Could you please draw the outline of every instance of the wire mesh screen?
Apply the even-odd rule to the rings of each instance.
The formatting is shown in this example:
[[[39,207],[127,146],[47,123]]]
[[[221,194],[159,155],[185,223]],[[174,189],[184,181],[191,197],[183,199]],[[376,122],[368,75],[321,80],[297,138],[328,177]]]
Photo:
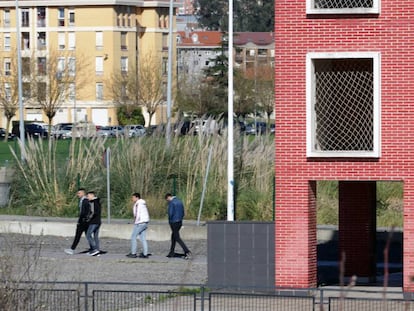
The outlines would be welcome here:
[[[250,294],[210,293],[209,296],[210,300],[209,311],[226,311],[230,310],[245,311],[249,311],[253,310],[258,311],[276,310],[293,311],[314,310],[315,301],[314,297],[290,296],[270,295]]]
[[[125,310],[141,310],[162,311],[172,310],[195,311],[195,293],[186,293],[166,291],[167,292],[145,291],[113,291],[95,290],[93,293],[93,311],[100,311]]]
[[[80,309],[80,298],[78,290],[65,290],[43,289],[16,289],[10,290],[9,288],[6,301],[2,296],[1,306],[2,306],[1,310],[9,310],[30,311],[34,310],[57,311],[71,311]],[[2,294],[4,294],[3,289]]]
[[[314,109],[315,117],[315,140],[314,151],[373,151],[374,124],[373,67],[373,59],[314,59],[315,77]]]
[[[315,0],[314,3],[314,8],[319,9],[342,9],[361,8],[372,8],[374,0]]]
[[[373,311],[384,310],[403,311],[414,310],[414,305],[411,301],[407,301],[394,299],[381,299],[359,298],[347,298],[329,297],[329,310],[332,311],[340,310],[343,311],[352,311],[356,310],[363,311]]]

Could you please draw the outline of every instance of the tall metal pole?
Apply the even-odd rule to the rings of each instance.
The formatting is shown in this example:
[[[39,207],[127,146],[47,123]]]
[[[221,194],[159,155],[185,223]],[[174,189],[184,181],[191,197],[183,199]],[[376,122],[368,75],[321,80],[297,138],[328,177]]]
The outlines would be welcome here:
[[[227,185],[228,189],[227,194],[227,221],[234,221],[234,155],[234,144],[233,138],[234,134],[233,117],[233,54],[233,0],[229,0],[229,15],[228,38],[228,155],[227,172],[228,178]]]
[[[166,138],[166,144],[169,148],[171,144],[171,117],[172,95],[172,69],[173,47],[173,0],[170,0],[169,5],[169,33],[168,56],[168,66],[167,79],[168,77],[167,84],[167,117]]]
[[[19,22],[20,24],[19,13],[19,5],[18,0],[15,1],[16,19],[16,30],[17,52],[17,57],[18,85],[18,91],[19,113],[19,129],[21,144],[21,160],[25,160],[25,140],[24,119],[24,108],[22,98],[22,75],[21,52],[21,42],[20,27]]]

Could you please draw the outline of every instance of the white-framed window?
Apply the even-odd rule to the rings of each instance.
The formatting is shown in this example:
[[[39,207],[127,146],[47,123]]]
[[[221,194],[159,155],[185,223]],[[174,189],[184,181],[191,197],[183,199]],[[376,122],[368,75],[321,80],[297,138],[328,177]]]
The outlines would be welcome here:
[[[4,50],[6,51],[10,51],[11,49],[11,38],[10,33],[5,33],[4,36]]]
[[[306,0],[306,13],[309,14],[380,14],[380,0],[350,0],[346,1],[340,0]]]
[[[121,50],[126,50],[128,49],[127,44],[127,32],[121,32]]]
[[[103,48],[103,32],[101,31],[96,31],[96,49],[98,50],[102,50]]]
[[[65,26],[65,9],[63,8],[58,8],[58,26]]]
[[[103,83],[96,83],[96,100],[103,100]]]
[[[42,50],[46,49],[46,32],[38,32],[37,35],[37,46],[38,50]]]
[[[46,66],[47,62],[46,61],[46,57],[38,57],[37,60],[37,74],[42,76],[46,74]]]
[[[61,32],[59,32],[58,35],[58,46],[59,50],[61,50],[65,49],[65,33]]]
[[[75,32],[69,32],[68,35],[68,49],[71,50],[75,50],[76,46],[76,41]]]
[[[30,27],[30,12],[29,8],[22,8],[21,11],[21,26],[24,27]]]
[[[68,14],[69,25],[71,26],[75,25],[75,11],[72,7],[72,9],[69,9]]]
[[[69,86],[68,92],[68,96],[69,100],[74,101],[76,100],[76,90],[75,83],[70,83]]]
[[[121,57],[121,72],[125,73],[128,72],[128,57]]]
[[[370,157],[375,158],[380,157],[380,66],[380,52],[329,52],[327,53],[308,53],[306,61],[306,77],[307,157]]]
[[[21,35],[21,48],[24,50],[30,50],[30,32],[22,32]]]
[[[10,76],[11,74],[11,59],[9,58],[4,58],[4,75],[6,76]]]
[[[75,76],[76,74],[76,58],[74,57],[69,57],[68,60],[68,74],[71,76]]]
[[[6,8],[5,10],[4,8],[3,21],[3,26],[6,27],[10,27],[10,9]]]
[[[96,75],[102,75],[103,73],[104,68],[103,67],[104,58],[101,56],[97,56],[95,59],[95,65]]]
[[[38,7],[37,10],[37,27],[46,27],[46,7]]]
[[[12,100],[11,99],[11,87],[9,83],[5,83],[4,86],[5,96],[8,101]]]
[[[64,73],[65,67],[65,59],[64,57],[60,57],[58,58],[57,67],[57,77],[58,79],[62,77]]]

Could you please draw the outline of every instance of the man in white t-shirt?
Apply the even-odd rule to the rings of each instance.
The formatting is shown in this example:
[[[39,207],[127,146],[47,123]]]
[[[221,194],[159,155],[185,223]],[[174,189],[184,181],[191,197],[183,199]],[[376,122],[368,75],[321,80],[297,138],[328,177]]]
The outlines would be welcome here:
[[[125,256],[132,258],[148,258],[148,246],[146,238],[146,233],[148,226],[149,219],[149,215],[145,200],[142,199],[140,193],[135,193],[132,195],[133,207],[134,223],[134,227],[131,236],[131,252]],[[141,254],[137,255],[137,238],[139,238],[142,244],[143,250]]]

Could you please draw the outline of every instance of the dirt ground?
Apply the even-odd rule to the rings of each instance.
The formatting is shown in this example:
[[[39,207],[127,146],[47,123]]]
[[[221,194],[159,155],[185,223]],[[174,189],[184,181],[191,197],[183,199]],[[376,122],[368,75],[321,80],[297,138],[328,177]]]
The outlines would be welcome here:
[[[82,252],[89,248],[86,239],[83,235],[74,255],[68,255],[64,252],[64,248],[69,248],[72,242],[72,238],[49,236],[31,236],[19,234],[0,234],[0,263],[3,268],[0,272],[1,277],[13,270],[13,274],[19,278],[40,281],[106,282],[172,283],[177,284],[204,284],[207,279],[207,240],[189,240],[185,242],[193,254],[193,258],[189,260],[178,258],[167,258],[170,241],[148,241],[149,251],[152,255],[147,259],[136,258],[132,259],[125,256],[130,250],[130,241],[110,238],[101,238],[101,249],[108,253],[95,257],[91,257]],[[176,245],[176,252],[181,252],[180,246]],[[138,252],[141,246],[138,240]]]

